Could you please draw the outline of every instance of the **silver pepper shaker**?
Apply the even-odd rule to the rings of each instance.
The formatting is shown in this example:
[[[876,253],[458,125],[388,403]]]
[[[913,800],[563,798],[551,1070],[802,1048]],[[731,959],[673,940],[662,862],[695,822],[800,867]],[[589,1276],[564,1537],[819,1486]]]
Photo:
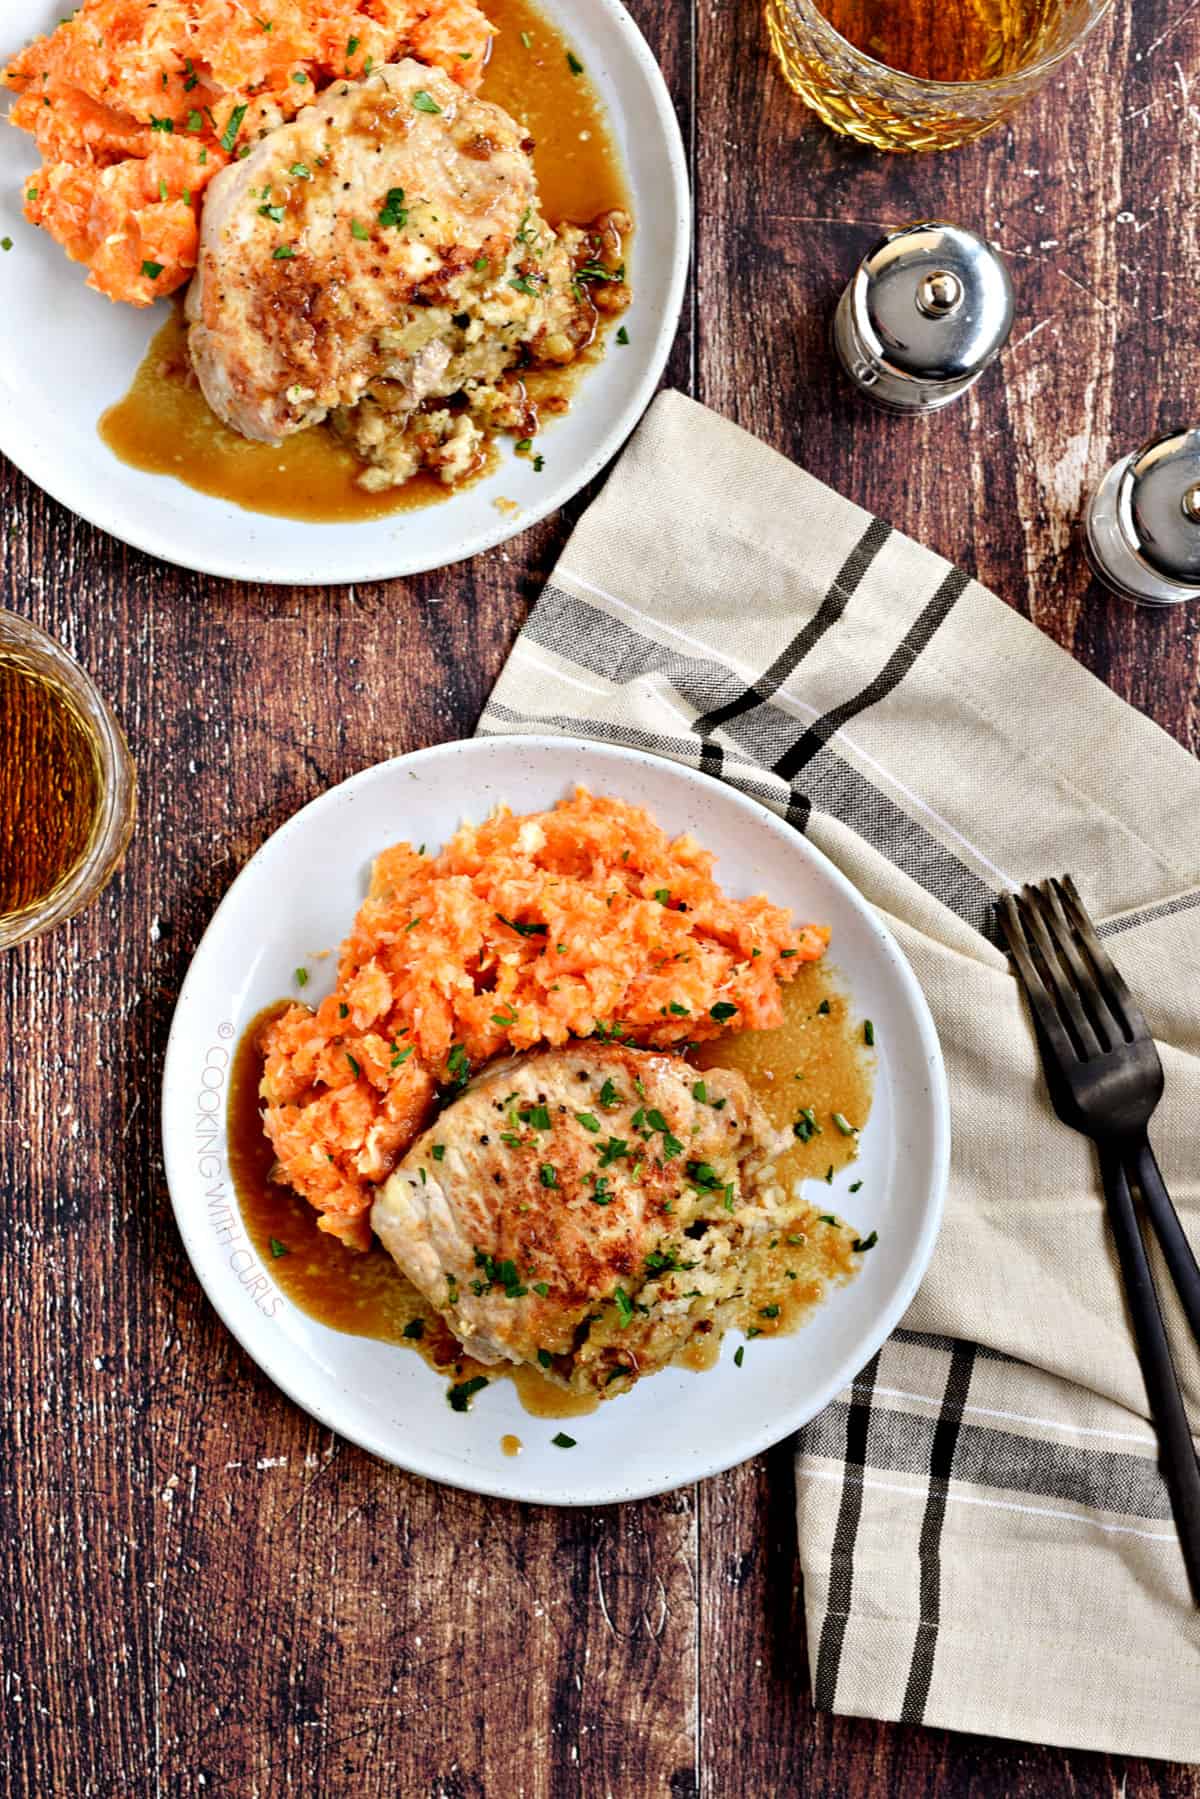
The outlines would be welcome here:
[[[928,412],[944,406],[971,387],[1007,342],[1013,324],[1014,298],[1009,274],[996,252],[973,232],[947,222],[923,222],[890,233],[866,255],[843,293],[833,324],[834,345],[843,365],[858,387],[880,406],[899,413]]]
[[[1114,465],[1100,484],[1087,512],[1085,540],[1088,558],[1098,578],[1119,596],[1136,603],[1160,606],[1177,604],[1200,597],[1200,430],[1176,431],[1152,440]]]

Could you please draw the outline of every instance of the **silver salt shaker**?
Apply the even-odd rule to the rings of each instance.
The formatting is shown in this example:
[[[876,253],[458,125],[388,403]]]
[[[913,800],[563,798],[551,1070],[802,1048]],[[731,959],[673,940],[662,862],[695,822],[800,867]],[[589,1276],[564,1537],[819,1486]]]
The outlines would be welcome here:
[[[1200,428],[1173,432],[1152,440],[1114,465],[1101,483],[1090,504],[1086,519],[1085,540],[1088,558],[1098,578],[1119,596],[1139,604],[1169,606],[1200,597],[1200,432]]]
[[[967,229],[945,222],[923,222],[890,233],[865,256],[841,297],[833,325],[834,348],[851,378],[870,399],[891,412],[927,413],[946,405],[972,386],[1008,341],[1014,317],[1013,288],[1006,268],[993,248]]]

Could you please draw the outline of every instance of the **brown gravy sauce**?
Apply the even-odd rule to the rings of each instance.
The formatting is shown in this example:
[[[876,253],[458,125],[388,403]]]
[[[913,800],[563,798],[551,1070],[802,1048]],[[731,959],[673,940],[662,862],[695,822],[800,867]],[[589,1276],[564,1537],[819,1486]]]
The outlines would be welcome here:
[[[597,1410],[597,1396],[572,1394],[546,1380],[535,1367],[488,1368],[465,1356],[453,1334],[376,1242],[367,1254],[354,1253],[317,1227],[317,1213],[291,1189],[270,1179],[274,1155],[260,1123],[258,1032],[291,1002],[282,1001],[265,1009],[248,1025],[236,1052],[230,1084],[227,1120],[229,1165],[246,1229],[279,1287],[299,1309],[332,1328],[413,1348],[453,1386],[476,1378],[512,1380],[525,1411],[541,1418],[568,1418]],[[791,1127],[802,1108],[811,1108],[818,1127],[807,1142],[796,1142],[776,1164],[784,1182],[822,1180],[854,1159],[858,1142],[832,1124],[834,1110],[857,1129],[865,1125],[871,1104],[874,1058],[834,970],[819,964],[804,968],[784,991],[784,1024],[776,1031],[732,1033],[694,1053],[698,1069],[719,1065],[740,1069],[777,1126]],[[749,1260],[747,1292],[738,1321],[749,1335],[776,1335],[796,1330],[832,1286],[854,1274],[853,1225],[821,1222],[831,1209],[809,1185],[788,1228]],[[698,1333],[677,1358],[678,1364],[700,1372],[720,1359],[721,1331]]]
[[[176,304],[153,340],[126,396],[106,411],[99,424],[100,437],[123,462],[148,472],[172,476],[193,488],[260,513],[325,523],[372,520],[442,502],[459,490],[422,471],[399,488],[371,494],[356,484],[361,464],[327,429],[311,429],[288,439],[279,448],[253,443],[218,422],[190,372],[181,307]],[[629,207],[627,189],[605,112],[586,73],[574,75],[568,62],[569,43],[528,0],[488,0],[486,12],[498,28],[481,93],[510,112],[537,141],[534,155],[544,215],[553,226],[567,219],[585,224],[607,210]],[[583,376],[603,352],[603,328],[594,346],[567,368],[532,372],[525,382],[532,400],[570,400]],[[474,481],[493,471],[500,459],[494,445]]]

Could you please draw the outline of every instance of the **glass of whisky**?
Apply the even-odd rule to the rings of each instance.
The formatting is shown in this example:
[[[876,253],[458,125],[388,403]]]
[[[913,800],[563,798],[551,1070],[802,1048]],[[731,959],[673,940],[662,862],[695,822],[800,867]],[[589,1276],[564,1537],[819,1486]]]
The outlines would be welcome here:
[[[101,892],[121,862],[132,831],[136,806],[136,775],[119,722],[86,673],[60,645],[22,617],[0,610],[0,950],[29,941],[72,917]]]
[[[877,148],[898,151],[923,151],[955,147],[991,130],[1043,84],[1050,73],[1083,42],[1108,9],[1112,0],[766,0],[767,28],[787,81],[832,129]]]

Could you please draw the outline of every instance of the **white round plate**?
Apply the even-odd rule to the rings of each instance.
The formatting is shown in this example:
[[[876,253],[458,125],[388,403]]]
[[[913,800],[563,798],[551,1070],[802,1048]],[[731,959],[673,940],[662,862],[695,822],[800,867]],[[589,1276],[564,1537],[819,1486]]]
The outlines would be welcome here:
[[[199,946],[180,995],[167,1050],[163,1098],[163,1137],[168,1181],[179,1228],[200,1281],[226,1324],[273,1381],[323,1423],[402,1468],[464,1488],[523,1501],[579,1505],[631,1500],[695,1481],[750,1457],[811,1419],[853,1378],[904,1314],[931,1254],[940,1220],[949,1149],[948,1105],[937,1035],[917,983],[895,942],[843,876],[804,838],[756,803],[683,766],[630,751],[555,738],[499,737],[438,746],[370,768],[311,802],[265,843],[235,881]],[[518,812],[548,808],[577,785],[645,805],[671,835],[688,831],[719,856],[718,879],[738,896],[763,891],[798,916],[832,926],[832,955],[858,1013],[874,1021],[879,1062],[875,1099],[858,1158],[820,1197],[879,1240],[850,1286],[835,1290],[798,1334],[750,1343],[740,1369],[732,1359],[740,1334],[729,1333],[719,1365],[701,1374],[671,1368],[565,1426],[578,1445],[566,1452],[550,1441],[560,1425],[527,1415],[506,1379],[490,1384],[464,1416],[449,1410],[446,1384],[411,1350],[330,1330],[292,1306],[241,1227],[227,1162],[223,1111],[233,1050],[245,1026],[267,1003],[294,991],[294,968],[317,950],[338,946],[362,900],[373,855],[401,838],[440,846],[467,814],[478,822],[502,801]],[[304,994],[317,1004],[334,982],[331,956]],[[526,1448],[516,1461],[501,1453],[503,1434],[518,1434]]]
[[[610,345],[601,363],[586,375],[573,409],[546,432],[544,472],[505,448],[499,471],[439,505],[370,522],[312,524],[257,514],[120,462],[97,435],[101,413],[124,395],[166,310],[162,303],[148,312],[113,303],[85,287],[85,271],[21,215],[22,194],[38,155],[26,133],[0,130],[0,236],[12,239],[13,250],[0,256],[0,448],[38,485],[86,520],[151,555],[211,575],[261,582],[328,585],[411,575],[473,556],[519,533],[564,504],[607,464],[633,429],[658,384],[675,332],[683,296],[690,244],[690,199],[680,131],[660,69],[620,0],[538,0],[575,47],[608,110],[631,192],[636,226],[629,257],[634,300],[626,319],[629,346]],[[5,0],[0,10],[0,61],[58,22],[62,0]],[[497,510],[498,498],[516,502],[517,512]]]

